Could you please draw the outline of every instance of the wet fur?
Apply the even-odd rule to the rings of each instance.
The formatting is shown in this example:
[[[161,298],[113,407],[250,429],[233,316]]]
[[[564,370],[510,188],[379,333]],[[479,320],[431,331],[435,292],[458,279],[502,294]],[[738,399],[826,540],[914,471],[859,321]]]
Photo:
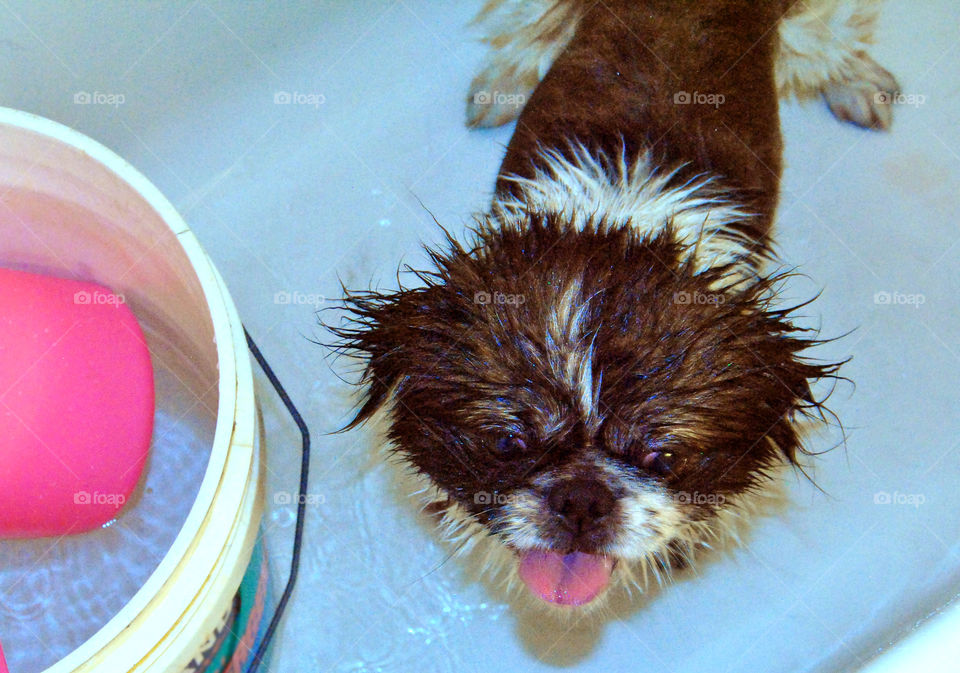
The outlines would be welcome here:
[[[770,232],[778,196],[781,145],[777,93],[804,94],[812,87],[841,87],[856,71],[827,68],[818,80],[790,71],[805,63],[797,31],[840,12],[840,1],[794,2],[703,1],[513,2],[487,2],[484,12],[523,16],[526,23],[488,40],[501,51],[478,79],[528,87],[535,62],[539,83],[523,111],[502,165],[490,211],[479,216],[468,241],[428,250],[433,268],[414,272],[419,285],[390,292],[346,292],[347,323],[330,328],[339,338],[336,349],[363,358],[363,401],[349,428],[386,409],[389,449],[420,482],[425,509],[438,518],[447,538],[461,550],[479,550],[492,575],[515,584],[516,554],[539,548],[614,556],[614,587],[630,590],[694,562],[700,550],[729,542],[784,466],[796,465],[803,450],[797,421],[829,414],[810,383],[838,376],[839,363],[815,362],[805,354],[819,339],[791,322],[797,307],[779,307],[776,293],[786,275],[763,271],[773,254]],[[614,503],[587,526],[572,528],[560,520],[550,494],[586,479],[610,494]],[[723,95],[722,105],[676,104],[679,90]],[[852,83],[854,91],[886,90],[869,81]],[[852,120],[880,127],[872,111]],[[553,25],[562,17],[573,22],[575,30]]]
[[[795,417],[822,413],[808,382],[835,375],[837,364],[807,361],[800,353],[818,341],[789,322],[790,310],[774,306],[779,276],[729,280],[732,267],[697,268],[691,247],[678,242],[671,226],[643,235],[634,227],[592,222],[576,228],[556,213],[511,224],[482,220],[469,247],[450,241],[448,250],[432,252],[438,270],[419,274],[425,285],[388,294],[351,293],[354,326],[336,329],[348,350],[370,354],[365,375],[366,399],[354,422],[360,422],[389,402],[389,447],[416,473],[429,477],[430,509],[443,517],[450,538],[461,541],[479,534],[498,538],[498,547],[520,550],[552,542],[572,545],[551,523],[543,503],[550,486],[584,472],[599,473],[621,498],[616,520],[601,538],[577,543],[579,549],[620,557],[616,582],[627,585],[666,573],[676,561],[692,562],[702,544],[727,538],[727,521],[739,511],[739,502],[763,488],[770,474],[802,452]],[[504,458],[493,449],[497,436],[524,431],[529,451]],[[510,294],[521,288],[526,291],[522,305],[476,302],[477,292]],[[651,450],[670,456],[665,475],[642,467]],[[678,298],[716,296],[709,305]]]

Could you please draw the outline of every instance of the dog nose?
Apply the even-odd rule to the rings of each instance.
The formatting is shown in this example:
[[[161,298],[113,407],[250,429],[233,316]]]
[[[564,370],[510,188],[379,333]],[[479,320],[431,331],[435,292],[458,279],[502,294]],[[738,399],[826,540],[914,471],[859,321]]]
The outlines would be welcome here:
[[[599,520],[611,512],[615,503],[614,495],[606,485],[595,479],[574,479],[561,482],[552,488],[548,493],[547,500],[550,509],[557,514],[574,533],[586,532]]]

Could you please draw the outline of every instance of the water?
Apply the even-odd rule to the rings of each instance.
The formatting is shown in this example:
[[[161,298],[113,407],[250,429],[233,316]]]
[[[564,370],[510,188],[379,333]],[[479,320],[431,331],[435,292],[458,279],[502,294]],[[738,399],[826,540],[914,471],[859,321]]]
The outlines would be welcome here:
[[[186,391],[180,380],[165,366],[158,366],[155,358],[157,405],[151,453],[139,486],[120,516],[102,529],[70,537],[0,541],[0,636],[10,669],[19,673],[34,673],[49,667],[72,651],[108,622],[131,598],[158,566],[183,524],[194,501],[210,455],[216,421],[208,400],[202,404]]]

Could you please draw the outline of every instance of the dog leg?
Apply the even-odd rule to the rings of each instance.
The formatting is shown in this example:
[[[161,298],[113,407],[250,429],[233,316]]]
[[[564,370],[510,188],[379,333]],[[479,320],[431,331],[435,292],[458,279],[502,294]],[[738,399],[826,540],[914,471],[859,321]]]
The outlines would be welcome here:
[[[822,95],[835,117],[866,128],[887,130],[892,122],[892,99],[899,89],[895,78],[867,54],[878,12],[878,0],[798,0],[786,14],[779,26],[780,45],[776,68],[777,87],[781,96],[796,96],[801,101]]]
[[[482,40],[492,48],[490,56],[480,73],[472,81],[467,103],[467,125],[473,127],[493,127],[505,124],[517,117],[529,96],[550,67],[556,57],[567,45],[575,32],[579,17],[579,7],[583,4],[570,0],[488,0],[473,23],[480,25],[484,33]]]

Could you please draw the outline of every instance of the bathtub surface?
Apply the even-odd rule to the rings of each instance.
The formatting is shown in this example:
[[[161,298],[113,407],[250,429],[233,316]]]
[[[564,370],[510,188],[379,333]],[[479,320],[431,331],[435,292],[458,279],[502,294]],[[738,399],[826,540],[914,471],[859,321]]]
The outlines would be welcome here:
[[[576,623],[568,630],[528,623],[468,576],[394,487],[393,472],[376,458],[377,427],[327,436],[347,420],[356,397],[340,377],[356,376],[356,366],[309,341],[330,339],[317,325],[316,311],[333,307],[341,288],[394,287],[399,264],[426,265],[420,243],[442,241],[435,219],[462,238],[471,213],[485,208],[511,128],[471,132],[463,126],[467,87],[485,52],[467,25],[481,2],[438,3],[420,0],[289,3],[5,2],[0,30],[2,103],[69,124],[111,148],[146,174],[177,206],[219,268],[249,330],[302,410],[315,436],[302,573],[270,663],[270,671],[346,671],[631,670],[821,673],[858,670],[960,592],[960,510],[955,493],[960,473],[960,419],[956,413],[960,360],[960,9],[952,0],[890,0],[882,16],[873,57],[895,74],[912,102],[896,106],[892,133],[869,133],[835,121],[821,103],[781,105],[786,166],[776,234],[784,264],[802,272],[785,290],[789,301],[821,294],[801,320],[834,338],[813,354],[828,360],[853,358],[842,370],[856,385],[838,385],[829,403],[846,427],[846,443],[813,460],[817,488],[799,474],[786,479],[790,505],[783,513],[756,521],[743,547],[705,563],[698,572],[599,627]],[[273,576],[285,578],[290,557],[299,443],[294,427],[263,384],[259,392],[269,441],[268,511],[265,524]],[[836,428],[809,437],[812,450],[830,450],[842,439]],[[0,596],[0,640],[7,615]]]

